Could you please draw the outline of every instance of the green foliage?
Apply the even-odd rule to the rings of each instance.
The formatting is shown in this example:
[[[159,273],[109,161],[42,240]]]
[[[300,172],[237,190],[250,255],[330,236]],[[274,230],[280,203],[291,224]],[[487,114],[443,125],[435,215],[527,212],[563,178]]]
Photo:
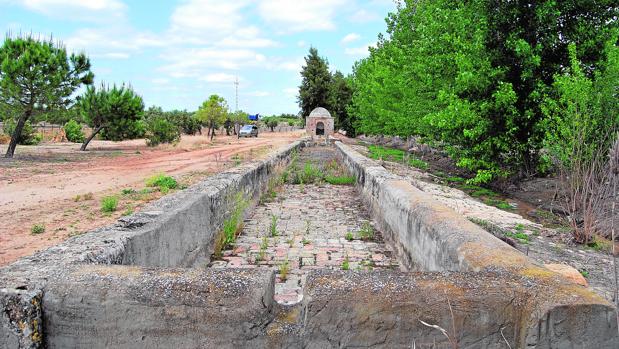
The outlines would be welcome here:
[[[333,185],[350,185],[355,184],[356,180],[354,176],[348,176],[346,175],[342,176],[326,175],[324,178],[325,182],[326,182]]]
[[[31,228],[31,234],[36,235],[37,235],[41,234],[45,232],[45,226],[42,224],[34,224]]]
[[[216,126],[224,123],[228,117],[228,105],[225,99],[217,95],[211,95],[200,107],[196,113],[195,117],[201,124],[206,126],[213,130]],[[214,132],[211,133],[211,139],[214,135]]]
[[[267,127],[269,127],[272,132],[273,132],[275,127],[277,127],[279,123],[278,121],[273,119],[270,119],[265,123]]]
[[[70,142],[79,143],[83,142],[85,137],[83,132],[82,131],[82,127],[77,121],[73,120],[69,120],[64,126],[65,135]]]
[[[411,166],[421,169],[426,170],[429,168],[428,163],[422,160],[416,158],[412,155],[405,152],[399,149],[387,148],[379,146],[373,145],[368,146],[369,153],[369,157],[373,159],[378,159],[395,162],[406,163]]]
[[[312,110],[318,107],[329,107],[330,89],[332,78],[329,68],[328,62],[325,58],[320,57],[316,48],[311,47],[308,55],[305,59],[305,64],[301,70],[302,81],[299,90],[298,100],[302,115],[305,117],[309,115]]]
[[[269,227],[269,232],[271,237],[275,237],[279,235],[279,233],[277,229],[278,217],[275,215],[271,215],[271,219]]]
[[[478,174],[470,183],[482,183],[509,175],[531,175],[540,169],[548,171],[548,160],[540,164],[540,150],[549,131],[541,102],[559,86],[553,86],[553,76],[560,74],[570,65],[567,43],[574,43],[588,78],[598,73],[607,76],[599,86],[613,91],[612,75],[617,73],[618,64],[603,60],[605,42],[611,38],[615,48],[616,40],[612,35],[616,29],[619,10],[611,0],[591,2],[546,0],[533,3],[518,1],[482,1],[456,2],[448,0],[409,0],[399,4],[396,12],[389,15],[387,22],[387,36],[380,36],[376,48],[371,50],[370,56],[356,63],[351,83],[354,93],[348,112],[356,117],[353,125],[359,133],[379,135],[418,136],[433,145],[441,147],[462,166]],[[613,99],[610,94],[601,99],[611,112],[605,115],[617,115],[616,91]],[[572,93],[581,93],[576,88]]]
[[[348,255],[346,255],[341,265],[341,269],[344,270],[349,270],[350,268],[350,264]]]
[[[82,145],[81,150],[85,150],[88,144],[98,133],[102,132],[101,137],[105,139],[117,141],[128,139],[139,138],[144,135],[144,124],[141,119],[144,111],[144,105],[142,97],[136,94],[130,86],[121,85],[121,88],[115,85],[111,88],[103,84],[98,89],[93,86],[89,86],[85,92],[78,100],[78,105],[84,120],[93,130],[92,134],[86,139]]]
[[[330,86],[328,107],[330,108],[330,111],[335,120],[335,130],[343,129],[348,137],[353,137],[356,135],[353,123],[352,115],[349,115],[348,108],[352,100],[353,92],[350,79],[345,77],[340,71],[337,71],[333,74]]]
[[[347,232],[345,236],[345,238],[347,241],[351,241],[354,240],[354,234],[351,232]]]
[[[145,181],[146,186],[151,187],[157,187],[163,194],[168,193],[172,189],[176,189],[178,186],[178,182],[172,177],[167,175],[163,174],[158,174],[153,176],[149,178]]]
[[[8,109],[15,118],[16,127],[6,153],[6,157],[12,157],[18,140],[22,135],[22,129],[27,121],[36,114],[42,112],[49,112],[67,107],[72,101],[72,94],[83,84],[91,84],[94,76],[90,70],[90,62],[85,54],[74,54],[68,55],[64,46],[51,40],[47,41],[38,40],[32,37],[13,37],[7,35],[0,49],[0,110]]]
[[[232,211],[228,219],[224,220],[223,231],[223,246],[226,248],[230,248],[234,246],[242,221],[245,210],[249,205],[249,202],[244,198],[242,193],[238,193],[234,198],[233,204]]]
[[[146,142],[148,146],[156,146],[163,143],[176,143],[180,141],[181,133],[181,127],[177,124],[176,124],[168,113],[164,113],[161,108],[152,106],[144,114],[144,118],[146,126]]]
[[[33,127],[29,121],[26,121],[22,129],[21,133],[17,140],[17,144],[22,145],[35,145],[39,144],[43,137],[40,134],[36,133]],[[16,128],[16,124],[14,120],[9,117],[3,124],[3,131],[7,136],[12,136]]]
[[[287,280],[287,277],[290,269],[290,265],[288,260],[286,260],[280,264],[278,268],[279,270],[279,275],[281,280],[283,281]]]
[[[101,203],[101,211],[105,213],[111,213],[116,211],[118,206],[118,198],[115,196],[107,196],[102,198]]]
[[[371,226],[369,222],[364,222],[362,226],[360,231],[358,232],[359,236],[362,240],[368,241],[374,239],[375,232],[372,226]]]

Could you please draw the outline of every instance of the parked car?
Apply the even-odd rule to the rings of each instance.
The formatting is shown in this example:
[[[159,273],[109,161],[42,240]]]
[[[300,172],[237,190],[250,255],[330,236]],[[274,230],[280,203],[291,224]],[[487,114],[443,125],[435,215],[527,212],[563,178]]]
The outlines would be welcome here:
[[[258,137],[258,127],[254,125],[244,125],[240,130],[238,135],[239,139],[241,137]]]

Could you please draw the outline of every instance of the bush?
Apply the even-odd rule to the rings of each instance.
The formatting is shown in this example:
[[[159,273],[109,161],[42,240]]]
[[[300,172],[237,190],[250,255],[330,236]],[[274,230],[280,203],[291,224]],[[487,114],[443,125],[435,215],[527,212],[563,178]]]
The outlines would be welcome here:
[[[115,196],[106,196],[108,197],[104,197],[101,201],[101,211],[105,213],[110,213],[115,212],[118,206],[118,198]]]
[[[162,143],[177,143],[180,139],[181,136],[180,127],[162,116],[156,116],[146,121],[146,141],[148,146],[156,146]]]
[[[18,139],[18,145],[36,145],[40,143],[42,139],[42,134],[36,133],[31,123],[28,120],[24,125],[21,136]],[[3,131],[7,136],[11,137],[15,129],[16,125],[15,121],[10,118],[5,120],[3,126]]]
[[[36,224],[32,226],[31,231],[32,234],[35,235],[41,234],[45,232],[45,226],[42,224]]]
[[[68,141],[76,143],[81,143],[84,141],[85,137],[84,133],[82,131],[82,126],[77,121],[73,120],[69,120],[64,126],[64,128],[65,134],[68,140]]]
[[[146,179],[146,186],[151,187],[158,187],[162,193],[167,193],[171,189],[175,189],[178,187],[178,183],[173,177],[167,176],[164,174],[159,174]]]

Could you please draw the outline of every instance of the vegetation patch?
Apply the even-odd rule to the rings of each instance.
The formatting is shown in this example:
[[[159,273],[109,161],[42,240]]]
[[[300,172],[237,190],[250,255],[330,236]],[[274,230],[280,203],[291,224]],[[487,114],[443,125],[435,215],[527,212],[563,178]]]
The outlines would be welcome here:
[[[147,187],[157,187],[164,194],[168,193],[172,189],[176,189],[178,186],[178,182],[172,177],[168,176],[164,174],[157,174],[147,179],[145,183]]]
[[[369,157],[373,159],[382,160],[407,164],[410,166],[424,170],[426,170],[429,168],[428,163],[424,161],[417,158],[411,154],[399,149],[388,148],[376,145],[368,145]]]
[[[42,224],[36,224],[31,227],[31,234],[36,235],[38,235],[44,233],[45,231],[46,230],[44,225]]]
[[[116,211],[118,206],[118,198],[115,196],[107,196],[102,198],[101,203],[101,211],[108,214]]]

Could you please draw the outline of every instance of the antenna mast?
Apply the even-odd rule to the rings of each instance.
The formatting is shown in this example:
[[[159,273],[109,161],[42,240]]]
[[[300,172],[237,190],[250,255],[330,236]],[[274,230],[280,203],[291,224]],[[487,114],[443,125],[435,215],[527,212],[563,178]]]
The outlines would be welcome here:
[[[239,110],[238,103],[238,89],[239,83],[238,76],[237,76],[234,83],[235,85],[235,91],[236,95],[235,102],[235,111],[237,111]]]

